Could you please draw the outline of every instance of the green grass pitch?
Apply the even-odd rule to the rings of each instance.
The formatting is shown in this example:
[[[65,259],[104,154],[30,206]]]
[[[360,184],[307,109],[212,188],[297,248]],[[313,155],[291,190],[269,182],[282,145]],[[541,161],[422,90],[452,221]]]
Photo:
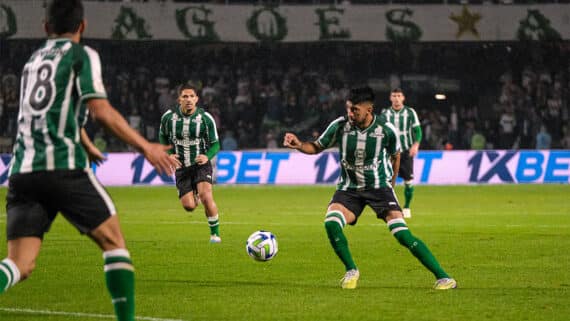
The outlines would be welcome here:
[[[410,253],[396,242],[383,223],[367,208],[357,225],[345,229],[353,255],[361,272],[359,287],[353,291],[340,289],[339,281],[345,271],[329,245],[323,225],[325,209],[334,191],[333,186],[288,187],[240,186],[214,186],[215,198],[220,209],[223,244],[209,244],[207,224],[201,206],[193,213],[185,213],[178,202],[174,187],[108,188],[118,208],[123,228],[136,269],[137,315],[146,320],[269,320],[290,321],[347,320],[472,321],[491,320],[568,321],[570,316],[570,185],[438,186],[417,186],[413,206],[413,216],[408,222],[410,229],[428,245],[444,267],[459,282],[458,290],[437,292],[431,289],[434,279]],[[81,236],[60,215],[48,233],[33,276],[0,296],[0,320],[21,321],[47,321],[110,320],[113,312],[104,284],[101,253],[88,238]],[[245,244],[248,235],[258,229],[273,231],[279,243],[279,254],[270,262],[256,262],[246,255]],[[5,236],[5,188],[0,188],[0,259],[6,255]],[[403,198],[400,185],[396,192]]]

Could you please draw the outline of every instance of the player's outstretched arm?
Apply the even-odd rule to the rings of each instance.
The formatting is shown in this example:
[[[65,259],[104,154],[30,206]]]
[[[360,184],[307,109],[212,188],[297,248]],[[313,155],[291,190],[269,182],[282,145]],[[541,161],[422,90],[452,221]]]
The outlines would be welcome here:
[[[105,156],[102,153],[92,142],[84,128],[81,128],[80,136],[80,140],[84,148],[88,155],[89,160],[97,165],[98,165],[102,164],[104,160],[106,160]]]
[[[293,149],[299,150],[301,152],[307,154],[316,154],[320,153],[323,149],[317,144],[313,142],[304,142],[300,141],[296,135],[292,133],[286,133],[284,137],[283,146]]]
[[[94,99],[90,99],[87,103],[90,113],[94,119],[100,123],[114,135],[126,143],[132,146],[142,153],[145,157],[155,168],[161,174],[165,173],[172,174],[174,169],[177,165],[174,159],[170,158],[166,152],[173,147],[155,143],[151,143],[144,138],[135,130],[129,126],[127,122],[109,103],[107,99],[99,98]]]

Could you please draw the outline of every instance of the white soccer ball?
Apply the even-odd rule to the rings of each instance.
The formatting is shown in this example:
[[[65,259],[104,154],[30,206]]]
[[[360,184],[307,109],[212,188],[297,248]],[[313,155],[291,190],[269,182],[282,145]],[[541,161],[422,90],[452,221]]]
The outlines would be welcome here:
[[[277,254],[278,250],[278,246],[277,241],[275,237],[271,232],[267,231],[260,230],[253,233],[248,237],[246,244],[246,250],[249,256],[258,261],[266,261],[270,260]]]

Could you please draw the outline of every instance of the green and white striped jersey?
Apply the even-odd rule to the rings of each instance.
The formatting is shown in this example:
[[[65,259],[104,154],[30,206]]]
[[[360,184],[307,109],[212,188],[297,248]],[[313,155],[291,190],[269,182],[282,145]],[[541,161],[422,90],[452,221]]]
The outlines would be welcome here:
[[[85,169],[89,165],[86,153],[80,142],[80,130],[87,120],[88,112],[85,103],[89,98],[107,98],[101,75],[101,66],[99,56],[95,50],[73,42],[66,38],[47,40],[43,46],[34,52],[23,68],[20,91],[20,103],[18,119],[18,131],[13,151],[13,157],[10,168],[10,174],[67,169]]]
[[[375,114],[372,124],[367,128],[362,130],[355,126],[351,125],[346,116],[339,117],[331,123],[315,142],[325,149],[338,145],[341,170],[337,190],[347,190],[356,191],[374,189],[391,186],[391,181],[393,173],[390,156],[396,154],[400,149],[394,127]]]
[[[393,108],[389,107],[383,110],[382,114],[386,119],[390,123],[394,126],[397,132],[402,150],[405,151],[409,150],[413,143],[421,141],[421,125],[416,112],[412,107],[404,106],[399,111],[395,111]]]
[[[195,158],[201,154],[205,154],[210,146],[219,140],[214,118],[207,112],[201,108],[197,108],[195,112],[191,115],[187,116],[181,113],[178,105],[162,114],[159,135],[159,140],[161,144],[168,145],[173,145],[174,149],[170,152],[179,156],[179,161],[186,167],[195,164]]]

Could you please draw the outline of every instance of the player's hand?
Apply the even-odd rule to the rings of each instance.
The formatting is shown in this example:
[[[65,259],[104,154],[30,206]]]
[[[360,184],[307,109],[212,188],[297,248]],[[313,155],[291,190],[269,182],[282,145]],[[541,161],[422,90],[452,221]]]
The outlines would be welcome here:
[[[179,160],[179,155],[177,154],[170,154],[169,157],[173,160],[175,161],[176,165],[175,169],[177,169],[181,167],[182,167],[182,163]]]
[[[176,157],[172,157],[166,152],[172,148],[172,146],[168,146],[156,143],[150,143],[144,147],[143,152],[144,157],[146,158],[157,171],[160,174],[165,174],[172,175],[175,169],[182,164],[180,162]]]
[[[286,133],[284,137],[283,144],[283,146],[294,149],[298,149],[301,148],[302,143],[295,134],[290,133]]]
[[[202,153],[195,158],[195,162],[199,165],[203,165],[207,163],[208,161],[208,157]]]
[[[414,143],[409,150],[410,157],[415,157],[418,153],[419,149],[419,145],[418,143]]]
[[[98,166],[102,164],[106,159],[106,158],[101,151],[97,148],[93,146],[90,148],[85,150],[87,151],[89,161],[94,163]]]

